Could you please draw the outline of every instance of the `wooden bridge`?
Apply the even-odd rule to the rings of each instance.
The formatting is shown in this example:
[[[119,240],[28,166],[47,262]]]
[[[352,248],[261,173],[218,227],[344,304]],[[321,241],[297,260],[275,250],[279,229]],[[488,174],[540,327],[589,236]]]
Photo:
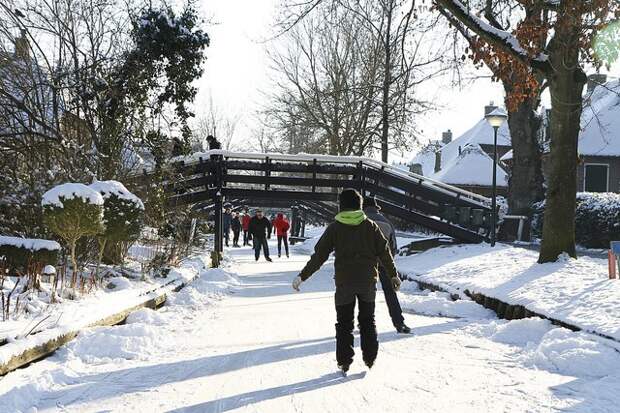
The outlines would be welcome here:
[[[222,245],[221,219],[224,202],[255,207],[282,207],[293,209],[293,235],[299,235],[296,220],[304,214],[312,214],[320,220],[330,222],[337,211],[338,191],[344,188],[355,188],[364,195],[374,195],[385,214],[425,227],[433,231],[447,235],[463,242],[474,243],[485,241],[488,237],[491,226],[490,199],[395,167],[370,158],[303,154],[299,155],[246,153],[216,150],[173,159],[173,165],[178,178],[163,185],[169,195],[168,201],[170,205],[194,205],[198,208],[215,210],[216,245],[221,249]],[[143,174],[146,178],[152,173],[144,169]]]

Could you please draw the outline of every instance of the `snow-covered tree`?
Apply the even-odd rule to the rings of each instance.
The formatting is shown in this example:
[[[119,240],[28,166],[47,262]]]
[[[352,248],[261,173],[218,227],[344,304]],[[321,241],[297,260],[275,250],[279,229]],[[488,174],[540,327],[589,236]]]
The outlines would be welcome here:
[[[67,243],[71,256],[73,272],[72,285],[74,285],[79,269],[76,256],[76,244],[79,239],[88,236],[93,236],[101,233],[104,229],[103,220],[104,200],[100,193],[83,184],[77,183],[65,183],[52,188],[44,194],[41,203],[43,210],[44,221],[50,230]]]

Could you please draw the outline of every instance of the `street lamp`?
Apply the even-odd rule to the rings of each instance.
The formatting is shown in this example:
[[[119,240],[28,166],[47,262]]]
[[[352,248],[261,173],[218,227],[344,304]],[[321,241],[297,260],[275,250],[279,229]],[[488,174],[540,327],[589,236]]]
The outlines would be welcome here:
[[[496,108],[496,109],[484,116],[488,122],[494,129],[494,146],[492,185],[492,217],[491,240],[491,246],[495,247],[497,213],[496,202],[496,182],[497,160],[497,136],[499,127],[509,118],[505,110],[501,108]]]

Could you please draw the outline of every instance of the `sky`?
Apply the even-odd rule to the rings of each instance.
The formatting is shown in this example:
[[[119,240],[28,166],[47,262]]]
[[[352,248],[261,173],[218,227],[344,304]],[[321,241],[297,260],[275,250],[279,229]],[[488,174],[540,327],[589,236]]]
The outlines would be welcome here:
[[[270,70],[267,52],[272,44],[267,40],[273,36],[279,0],[202,0],[202,12],[211,22],[208,28],[211,44],[206,53],[205,73],[197,83],[199,89],[195,109],[198,116],[207,111],[211,100],[220,112],[230,113],[231,117],[240,117],[233,144],[236,148],[243,148],[256,124],[255,113],[262,107],[262,94],[269,89]],[[439,108],[416,120],[420,132],[420,144],[440,138],[443,131],[450,129],[455,138],[469,129],[483,117],[484,106],[491,102],[502,104],[504,95],[501,85],[485,78],[476,81],[460,89],[453,89],[444,78],[427,82],[416,91],[423,99],[431,99]],[[414,152],[402,154],[393,151],[391,155],[392,160],[411,159]],[[620,64],[616,64],[609,73],[615,77],[620,77]]]

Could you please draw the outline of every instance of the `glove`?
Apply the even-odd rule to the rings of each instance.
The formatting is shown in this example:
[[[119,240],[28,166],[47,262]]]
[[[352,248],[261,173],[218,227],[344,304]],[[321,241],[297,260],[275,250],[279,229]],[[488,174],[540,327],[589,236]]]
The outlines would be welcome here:
[[[397,276],[391,278],[392,285],[394,289],[394,291],[398,291],[399,290],[401,285],[401,281],[399,277]]]
[[[300,286],[303,281],[301,277],[299,276],[298,276],[293,280],[292,284],[292,288],[297,291],[300,291]]]

